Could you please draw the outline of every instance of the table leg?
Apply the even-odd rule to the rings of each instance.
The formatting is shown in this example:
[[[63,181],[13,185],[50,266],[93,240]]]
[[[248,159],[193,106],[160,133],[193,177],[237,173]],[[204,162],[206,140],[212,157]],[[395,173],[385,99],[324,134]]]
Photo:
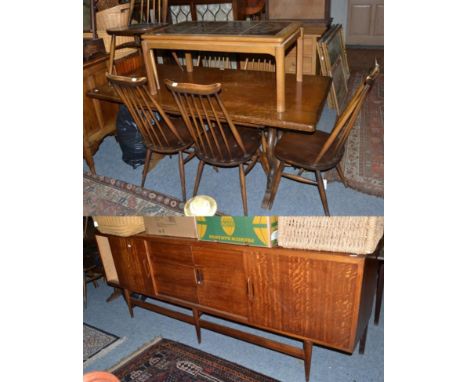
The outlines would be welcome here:
[[[277,112],[285,112],[285,64],[284,66],[285,56],[284,47],[279,47],[275,49],[276,69],[276,75],[277,97]]]
[[[269,165],[269,172],[267,175],[267,182],[265,194],[262,203],[262,208],[268,209],[272,189],[274,169],[276,168],[278,162],[273,152],[277,139],[277,128],[269,127],[267,131],[267,143],[266,154]]]
[[[154,95],[157,94],[157,89],[160,89],[157,72],[157,69],[154,55],[153,50],[148,47],[147,41],[142,41],[142,48],[144,61],[149,88],[150,94]]]
[[[186,52],[185,55],[186,64],[186,68],[187,72],[193,72],[193,65],[192,54],[190,52]]]
[[[297,46],[296,53],[297,53],[296,62],[296,78],[297,82],[302,82],[303,78],[303,50],[304,42],[303,33],[303,29],[301,26],[300,31],[300,35],[296,42]]]

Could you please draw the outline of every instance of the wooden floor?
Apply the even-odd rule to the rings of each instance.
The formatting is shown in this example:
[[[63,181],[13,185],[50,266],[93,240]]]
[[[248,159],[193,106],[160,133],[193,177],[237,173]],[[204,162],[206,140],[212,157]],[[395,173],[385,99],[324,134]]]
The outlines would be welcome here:
[[[372,67],[376,58],[381,67],[381,71],[383,74],[384,64],[384,48],[370,48],[359,46],[347,46],[346,49],[348,59],[348,63],[351,71],[355,71],[364,70],[368,69]]]

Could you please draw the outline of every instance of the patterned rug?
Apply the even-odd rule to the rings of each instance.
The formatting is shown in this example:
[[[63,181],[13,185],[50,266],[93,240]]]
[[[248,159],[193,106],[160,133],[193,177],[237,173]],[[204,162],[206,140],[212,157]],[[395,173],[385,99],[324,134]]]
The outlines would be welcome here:
[[[171,340],[159,338],[155,341],[109,370],[123,382],[137,381],[158,382],[168,381],[181,382],[209,382],[279,382],[274,379],[258,373],[236,364],[214,356],[196,349]]]
[[[343,167],[345,177],[350,187],[362,192],[380,197],[384,197],[384,75],[380,74],[376,81],[363,106],[360,114],[348,139],[345,153],[341,163]],[[349,80],[350,94],[356,89],[366,74],[366,71],[353,72]],[[339,179],[334,169],[327,176],[327,181],[334,181]]]
[[[106,353],[123,341],[123,339],[119,339],[119,337],[84,323],[83,326],[83,363],[87,364]]]
[[[86,172],[83,176],[83,216],[104,215],[183,215],[183,202],[175,198],[128,183],[107,177],[93,174]]]

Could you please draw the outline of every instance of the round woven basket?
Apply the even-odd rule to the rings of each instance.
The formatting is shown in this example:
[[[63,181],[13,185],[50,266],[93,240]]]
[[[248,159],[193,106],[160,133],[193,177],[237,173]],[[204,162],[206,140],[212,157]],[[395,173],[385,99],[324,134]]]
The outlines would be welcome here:
[[[384,222],[383,217],[377,216],[366,216],[362,217],[358,216],[338,217],[290,217],[280,216],[278,219],[278,245],[287,248],[310,249],[315,250],[339,252],[358,254],[370,254],[374,252],[378,243],[383,235],[384,227]]]
[[[100,11],[96,13],[96,22],[97,30],[105,30],[111,28],[126,26],[128,21],[130,6],[129,4],[122,4],[117,6]]]

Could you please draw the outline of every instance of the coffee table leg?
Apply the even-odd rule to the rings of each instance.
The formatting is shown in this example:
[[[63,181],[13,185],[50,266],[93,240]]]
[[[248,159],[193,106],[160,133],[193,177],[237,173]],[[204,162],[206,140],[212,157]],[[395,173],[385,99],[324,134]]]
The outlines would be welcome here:
[[[284,62],[285,60],[284,47],[279,47],[275,49],[276,69],[276,75],[277,97],[277,112],[285,112],[285,67]]]
[[[277,165],[277,160],[273,152],[277,139],[277,128],[269,127],[267,131],[267,145],[266,154],[269,165],[269,172],[267,175],[267,182],[266,189],[262,204],[262,208],[267,209],[269,205],[269,201],[270,201],[273,182],[273,178],[274,170]]]
[[[154,95],[157,94],[157,89],[160,89],[159,84],[155,59],[153,51],[148,46],[147,41],[142,41],[142,47],[143,55],[148,82],[150,94]]]
[[[303,78],[303,47],[304,43],[303,34],[303,28],[300,28],[300,35],[296,42],[297,46],[296,53],[297,53],[296,62],[296,78],[297,82],[302,82]]]
[[[185,55],[186,64],[186,68],[187,72],[193,72],[193,65],[192,54],[190,52],[186,52]]]

